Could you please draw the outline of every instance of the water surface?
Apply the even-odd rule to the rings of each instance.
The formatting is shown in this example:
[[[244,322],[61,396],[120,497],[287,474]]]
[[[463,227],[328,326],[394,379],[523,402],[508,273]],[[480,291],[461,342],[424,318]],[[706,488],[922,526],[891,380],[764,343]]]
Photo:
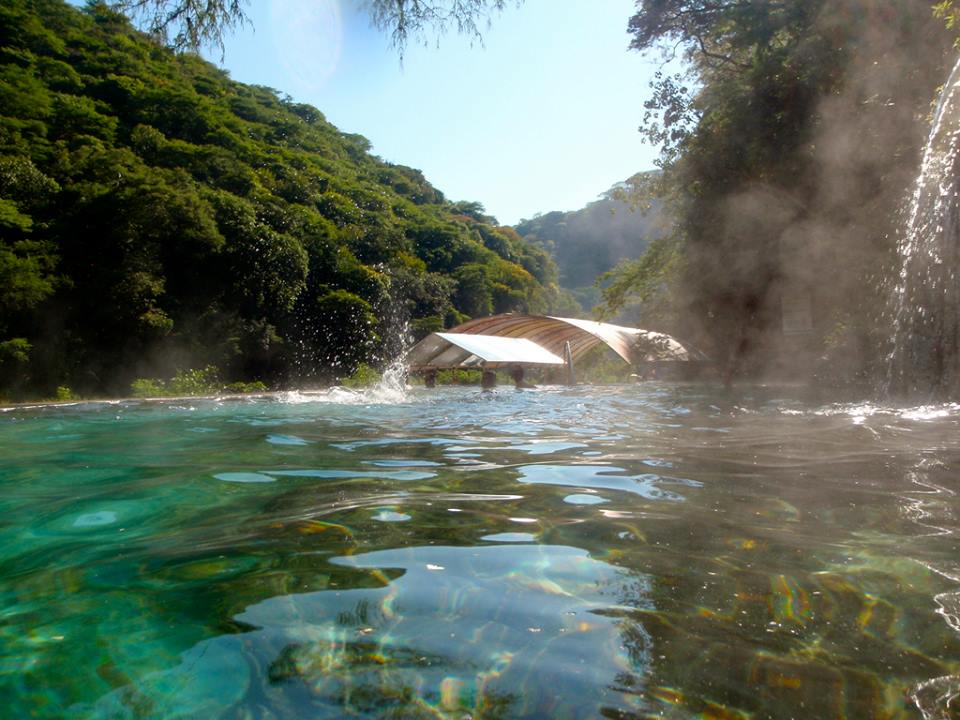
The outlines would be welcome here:
[[[399,398],[343,391],[241,401],[125,402],[0,411],[0,690],[10,717],[145,718],[645,718],[921,718],[955,718],[960,679],[960,565],[957,536],[960,407],[906,409],[800,402],[787,391],[651,385],[479,393],[474,389],[415,390]]]

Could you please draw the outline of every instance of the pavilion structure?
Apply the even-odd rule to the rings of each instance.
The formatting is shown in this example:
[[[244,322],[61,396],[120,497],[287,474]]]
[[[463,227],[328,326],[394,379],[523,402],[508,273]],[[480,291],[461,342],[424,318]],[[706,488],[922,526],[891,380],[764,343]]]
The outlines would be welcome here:
[[[574,363],[598,344],[605,344],[627,363],[639,366],[704,360],[703,356],[666,334],[640,329],[582,319],[509,313],[471,320],[443,333],[432,333],[415,345],[408,354],[407,363],[411,371],[427,371],[451,368],[491,369],[514,366],[546,366],[566,364],[571,378]]]
[[[564,358],[554,354],[528,339],[478,334],[452,333],[430,333],[411,350],[407,358],[408,366],[414,370],[461,368],[493,369],[518,366],[564,366]]]

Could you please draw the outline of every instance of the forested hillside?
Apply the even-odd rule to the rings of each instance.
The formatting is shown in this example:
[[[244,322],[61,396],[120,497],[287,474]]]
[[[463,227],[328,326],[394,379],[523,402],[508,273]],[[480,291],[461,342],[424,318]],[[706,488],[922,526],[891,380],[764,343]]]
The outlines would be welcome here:
[[[170,375],[176,369],[216,365],[224,379],[336,379],[352,372],[360,362],[384,363],[396,352],[406,323],[416,335],[489,312],[555,310],[563,301],[555,265],[546,252],[478,212],[476,203],[451,203],[416,170],[387,163],[371,155],[367,139],[339,131],[317,110],[267,88],[240,84],[193,54],[175,54],[131,27],[126,18],[98,4],[81,11],[56,0],[9,0],[0,7],[0,392],[10,397],[47,392],[61,383],[85,393],[124,393],[134,377]]]
[[[591,309],[589,300],[597,295],[594,284],[599,276],[615,267],[621,260],[638,258],[644,251],[650,240],[665,234],[667,220],[659,210],[658,201],[645,208],[636,208],[624,197],[629,187],[624,183],[613,187],[583,208],[573,211],[552,211],[520,222],[515,228],[521,236],[545,249],[553,255],[558,265],[561,285],[571,290]]]

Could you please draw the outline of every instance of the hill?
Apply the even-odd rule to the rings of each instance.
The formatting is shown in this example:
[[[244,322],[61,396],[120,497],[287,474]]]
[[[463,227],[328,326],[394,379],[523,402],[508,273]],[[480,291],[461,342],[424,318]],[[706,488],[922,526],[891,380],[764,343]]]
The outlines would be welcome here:
[[[649,241],[665,232],[665,220],[656,203],[647,212],[632,209],[629,203],[619,198],[618,190],[624,189],[626,183],[621,183],[608,190],[595,201],[576,211],[552,211],[520,222],[514,229],[525,239],[550,252],[558,263],[560,286],[576,292],[577,296],[586,301],[588,311],[597,295],[592,286],[599,275],[613,268],[620,260],[637,258],[643,253]]]
[[[281,384],[292,378],[339,379],[364,363],[385,364],[397,351],[407,325],[416,335],[490,312],[551,310],[563,301],[554,264],[546,251],[486,217],[477,203],[451,203],[415,169],[387,163],[372,155],[366,138],[337,130],[318,110],[268,88],[241,84],[195,55],[174,53],[132,27],[126,18],[98,3],[79,10],[57,0],[10,0],[0,5],[0,392],[12,396],[41,393],[63,384],[85,393],[124,393],[134,377],[171,375],[173,370],[214,365],[224,379],[261,379]]]

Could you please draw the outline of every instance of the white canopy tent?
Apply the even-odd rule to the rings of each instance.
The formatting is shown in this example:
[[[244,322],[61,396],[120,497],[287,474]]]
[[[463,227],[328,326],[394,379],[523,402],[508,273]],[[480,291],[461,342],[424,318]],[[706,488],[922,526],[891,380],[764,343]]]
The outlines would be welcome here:
[[[500,367],[546,365],[561,366],[565,364],[564,360],[528,339],[476,334],[450,333],[432,333],[412,348],[406,360],[411,370],[426,368],[440,369],[451,368],[475,368],[492,369]]]

